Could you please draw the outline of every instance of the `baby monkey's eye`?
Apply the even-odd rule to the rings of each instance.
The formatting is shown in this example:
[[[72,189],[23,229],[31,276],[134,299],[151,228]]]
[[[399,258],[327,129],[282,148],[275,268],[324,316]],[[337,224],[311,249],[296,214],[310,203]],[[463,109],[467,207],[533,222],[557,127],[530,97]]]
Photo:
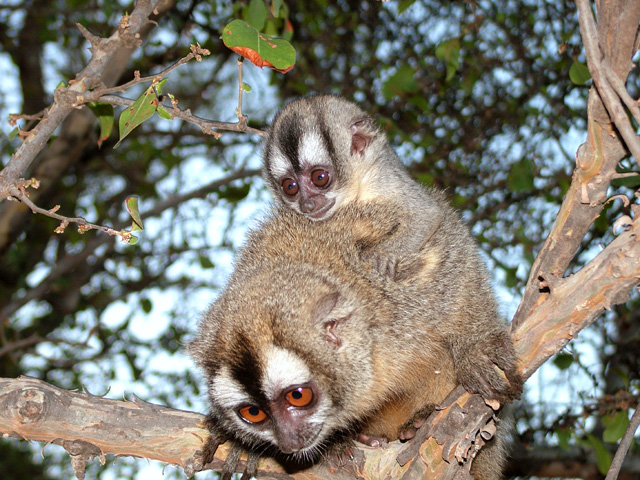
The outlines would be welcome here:
[[[282,183],[282,188],[285,194],[287,195],[292,196],[298,193],[299,189],[299,187],[296,181],[290,178],[286,178]]]
[[[311,388],[305,387],[300,387],[286,393],[285,397],[288,403],[296,407],[304,407],[308,405],[312,402],[313,398],[313,392]]]
[[[267,417],[266,413],[261,409],[255,406],[246,406],[239,409],[239,413],[242,419],[250,423],[259,423],[265,420]]]
[[[316,169],[311,172],[311,180],[314,185],[318,187],[324,187],[328,185],[330,178],[329,172],[321,169]]]

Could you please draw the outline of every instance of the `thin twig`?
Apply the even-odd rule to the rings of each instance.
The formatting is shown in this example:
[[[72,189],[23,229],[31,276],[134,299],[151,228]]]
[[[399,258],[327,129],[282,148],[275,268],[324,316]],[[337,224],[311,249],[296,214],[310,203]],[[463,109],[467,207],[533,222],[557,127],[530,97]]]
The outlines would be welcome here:
[[[623,463],[636,431],[640,425],[640,405],[637,405],[634,414],[633,414],[628,427],[621,441],[617,451],[613,459],[609,470],[604,480],[616,480],[622,467]]]
[[[173,108],[163,104],[162,107],[170,113],[172,117],[179,118],[184,121],[200,126],[203,133],[216,136],[221,135],[215,130],[221,130],[246,133],[256,134],[261,136],[266,135],[264,131],[259,129],[253,128],[239,122],[235,123],[229,122],[222,122],[209,120],[193,115],[189,109],[182,110],[177,107]],[[130,99],[121,97],[116,95],[107,95],[97,99],[97,101],[107,103],[113,105],[119,105],[128,106],[132,105],[135,101]]]
[[[238,107],[236,111],[237,116],[239,121],[238,123],[242,125],[246,125],[247,121],[247,116],[242,113],[243,84],[242,82],[243,64],[243,57],[239,57],[237,61],[238,67],[238,84],[239,88],[238,95]]]
[[[131,233],[124,231],[118,231],[110,227],[94,224],[81,217],[68,217],[60,215],[56,213],[58,207],[47,210],[37,206],[29,199],[24,187],[14,187],[9,189],[10,195],[26,205],[35,213],[41,214],[61,221],[60,226],[55,229],[55,233],[63,233],[68,224],[73,223],[78,224],[78,233],[84,233],[89,230],[99,230],[113,236],[120,236],[124,242],[129,240]]]
[[[622,136],[624,142],[636,161],[640,164],[640,142],[634,131],[622,106],[607,79],[604,66],[601,61],[601,52],[598,43],[598,37],[595,22],[591,10],[589,0],[576,0],[579,16],[579,21],[589,69],[600,96],[613,122]]]
[[[204,49],[199,46],[192,45],[191,52],[175,63],[158,73],[144,77],[141,77],[139,71],[135,71],[134,78],[130,81],[119,86],[108,88],[94,90],[91,96],[96,98],[118,92],[123,92],[135,85],[140,83],[151,82],[155,80],[159,80],[165,77],[172,71],[190,61],[191,59],[196,58],[200,60],[202,55],[206,56],[210,54],[209,50]]]
[[[63,275],[73,270],[78,264],[83,262],[99,248],[109,242],[109,237],[103,236],[98,236],[88,241],[84,248],[79,252],[73,255],[67,255],[50,271],[40,283],[29,290],[22,296],[13,300],[0,310],[0,318],[7,318],[32,300],[38,298],[49,289],[51,284]],[[169,197],[161,201],[150,209],[140,213],[143,219],[159,216],[165,211],[175,207],[188,200],[196,198],[204,198],[210,193],[215,191],[232,181],[250,177],[260,174],[260,170],[244,170],[234,172],[223,178],[217,180],[186,193]],[[126,224],[122,222],[121,227],[125,228]]]
[[[0,202],[9,196],[9,190],[31,165],[35,158],[45,147],[55,131],[74,108],[71,102],[76,100],[78,94],[85,94],[88,87],[94,84],[95,79],[100,78],[115,53],[119,51],[122,46],[132,38],[140,34],[149,22],[148,17],[157,8],[158,0],[138,1],[128,17],[127,28],[116,29],[107,41],[111,43],[112,47],[107,53],[103,52],[93,55],[87,64],[77,76],[75,81],[65,89],[57,89],[54,93],[54,101],[47,109],[47,115],[31,132],[28,142],[24,142],[12,156],[10,161],[0,172]]]

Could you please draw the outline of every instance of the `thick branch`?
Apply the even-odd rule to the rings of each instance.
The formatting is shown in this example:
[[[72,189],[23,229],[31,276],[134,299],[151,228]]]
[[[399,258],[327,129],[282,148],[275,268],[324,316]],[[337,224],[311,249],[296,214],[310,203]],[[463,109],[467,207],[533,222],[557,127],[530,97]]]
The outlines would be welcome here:
[[[627,301],[631,290],[640,282],[640,220],[636,219],[628,230],[614,240],[593,260],[578,272],[552,286],[529,316],[518,324],[513,330],[514,339],[519,356],[522,376],[526,379],[549,358],[559,351],[583,329],[594,321],[606,310],[617,304]]]
[[[528,317],[545,298],[546,287],[563,277],[591,224],[600,213],[606,199],[609,186],[618,162],[627,155],[626,149],[614,131],[611,121],[604,108],[598,90],[592,87],[589,94],[588,107],[588,133],[586,141],[579,149],[576,156],[576,167],[573,174],[572,183],[564,199],[553,226],[533,264],[523,299],[513,320],[514,329]],[[609,2],[599,12],[598,32],[604,40],[599,44],[608,63],[623,84],[629,71],[640,17],[640,4],[634,0],[619,0],[615,2]],[[581,30],[585,43],[598,41],[594,32]]]
[[[640,162],[640,142],[623,108],[619,98],[609,83],[606,70],[610,70],[609,66],[601,62],[602,53],[598,44],[596,27],[591,10],[589,0],[575,0],[579,13],[579,20],[588,66],[599,94],[611,118],[624,140],[627,147],[639,164]],[[640,13],[639,3],[634,1],[636,18]],[[633,17],[634,11],[630,10],[625,12]],[[636,22],[636,29],[635,34],[638,30]],[[616,74],[612,72],[609,76]]]

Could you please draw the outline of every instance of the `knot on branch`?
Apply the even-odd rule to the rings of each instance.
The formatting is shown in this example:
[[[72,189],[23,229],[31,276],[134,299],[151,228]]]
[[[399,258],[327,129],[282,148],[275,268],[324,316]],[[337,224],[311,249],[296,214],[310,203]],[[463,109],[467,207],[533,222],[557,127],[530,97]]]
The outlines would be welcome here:
[[[16,403],[19,420],[20,422],[26,424],[38,422],[46,413],[45,393],[36,389],[26,389],[22,391],[19,401]]]
[[[79,102],[78,96],[79,97],[78,93],[74,91],[69,88],[57,88],[54,92],[54,102],[59,106],[65,108],[74,108]]]
[[[132,28],[131,19],[132,17],[125,13],[121,19],[118,26],[118,34],[120,38],[121,46],[128,48],[137,48],[142,45],[142,41],[139,33],[132,33],[132,31],[139,31],[139,28]]]

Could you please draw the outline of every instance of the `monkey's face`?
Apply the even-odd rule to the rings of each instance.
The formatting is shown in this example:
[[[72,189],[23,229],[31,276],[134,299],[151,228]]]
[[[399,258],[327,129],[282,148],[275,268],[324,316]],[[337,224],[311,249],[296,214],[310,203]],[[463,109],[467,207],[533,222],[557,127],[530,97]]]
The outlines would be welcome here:
[[[324,220],[330,218],[335,211],[354,197],[363,174],[354,170],[363,163],[362,153],[369,140],[368,135],[363,135],[360,126],[369,119],[355,104],[334,96],[312,96],[289,103],[276,117],[265,142],[264,161],[264,177],[277,200],[313,220]]]
[[[315,379],[305,361],[294,352],[271,344],[261,352],[260,366],[252,364],[251,369],[258,368],[250,372],[245,369],[250,365],[234,364],[224,366],[211,382],[210,391],[213,412],[226,429],[250,445],[267,443],[273,445],[282,453],[307,460],[315,457],[323,441],[331,431],[330,413],[333,406],[331,399]],[[256,359],[243,358],[251,362]]]
[[[218,316],[217,342],[206,349],[209,355],[219,355],[218,366],[210,375],[209,392],[212,412],[219,424],[227,434],[254,448],[268,444],[300,461],[315,459],[336,431],[345,429],[358,418],[353,413],[353,405],[362,401],[360,395],[368,390],[373,377],[368,340],[358,319],[363,314],[349,300],[323,281],[315,278],[305,278],[304,284],[278,281],[281,272],[275,271],[269,278],[273,287],[264,285],[259,293],[251,280],[240,286],[242,294],[232,299],[233,305],[225,304],[225,299],[209,313]],[[196,344],[195,349],[206,351]]]
[[[284,149],[279,146],[275,146],[269,150],[268,156],[267,169],[271,187],[280,201],[297,212],[313,220],[324,220],[330,218],[340,204],[341,189],[339,188],[338,174],[331,162],[331,157],[329,151],[333,146],[327,144],[317,132],[305,132],[297,140],[297,145],[295,149]]]

